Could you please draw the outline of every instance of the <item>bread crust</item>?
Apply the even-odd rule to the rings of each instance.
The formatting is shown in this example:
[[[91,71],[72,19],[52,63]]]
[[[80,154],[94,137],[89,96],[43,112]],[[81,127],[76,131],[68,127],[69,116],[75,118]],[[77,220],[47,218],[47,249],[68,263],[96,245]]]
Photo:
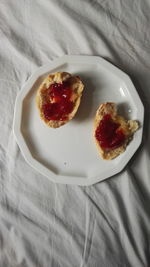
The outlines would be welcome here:
[[[40,86],[37,91],[36,100],[36,104],[39,111],[40,118],[45,122],[48,127],[57,128],[65,124],[71,120],[75,115],[77,111],[80,104],[82,93],[84,86],[79,76],[73,76],[69,73],[65,72],[57,72],[55,73],[49,74],[44,80]],[[69,113],[67,119],[63,121],[55,120],[47,120],[44,115],[43,112],[42,107],[44,100],[44,99],[46,96],[44,94],[45,91],[51,84],[56,83],[61,83],[68,80],[69,80],[70,85],[70,89],[74,92],[73,93],[71,101],[74,103],[74,107],[71,113]]]
[[[117,112],[117,107],[115,103],[109,102],[107,102],[100,105],[96,113],[96,114],[94,122],[94,129],[93,134],[94,132],[94,138],[99,154],[102,158],[102,159],[109,160],[115,158],[125,151],[126,148],[128,144],[132,138],[134,133],[139,127],[139,125],[137,121],[133,120],[125,120],[123,117],[118,115]],[[120,127],[123,129],[125,136],[126,136],[125,141],[121,146],[115,149],[109,150],[104,150],[100,145],[98,141],[95,136],[95,132],[100,122],[103,118],[105,114],[111,114],[111,116],[113,120],[121,125]]]

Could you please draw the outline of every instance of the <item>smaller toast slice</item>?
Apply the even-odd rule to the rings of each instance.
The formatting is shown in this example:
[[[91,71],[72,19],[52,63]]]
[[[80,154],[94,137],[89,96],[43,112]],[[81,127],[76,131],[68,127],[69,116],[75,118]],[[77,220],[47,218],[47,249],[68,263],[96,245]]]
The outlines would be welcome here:
[[[84,86],[79,76],[74,76],[69,73],[65,72],[57,72],[55,73],[49,74],[44,80],[39,88],[38,87],[36,98],[36,102],[39,112],[40,118],[45,122],[48,127],[57,128],[65,124],[71,120],[75,115],[77,111],[80,104],[82,93]],[[55,86],[54,91],[56,91],[51,93],[52,87],[53,86]],[[67,110],[67,113],[64,113],[65,109]],[[67,103],[67,100],[69,94],[69,99]],[[52,115],[51,116],[48,114],[52,113]],[[56,88],[59,91],[57,92]],[[61,94],[61,90],[63,90],[62,92]],[[63,89],[60,88],[62,87]]]
[[[121,115],[120,117],[117,113],[117,108],[115,103],[108,102],[100,105],[96,113],[94,124],[94,137],[96,144],[98,150],[101,157],[106,160],[110,160],[118,156],[125,151],[126,148],[132,138],[134,133],[136,132],[139,127],[139,125],[137,121],[133,120],[125,120]]]

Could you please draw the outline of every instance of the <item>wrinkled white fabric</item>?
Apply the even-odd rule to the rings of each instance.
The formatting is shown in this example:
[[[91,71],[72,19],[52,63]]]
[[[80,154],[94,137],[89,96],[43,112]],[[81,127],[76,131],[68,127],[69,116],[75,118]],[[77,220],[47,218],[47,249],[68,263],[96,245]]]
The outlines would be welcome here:
[[[107,267],[150,267],[150,117],[150,5],[149,0],[124,1],[120,0],[78,0],[74,1],[68,0],[22,0],[18,1],[0,0],[0,7],[0,267],[13,267],[17,266],[24,267]],[[14,105],[17,94],[30,75],[40,66],[64,54],[83,55],[96,55],[104,57],[130,75],[145,106],[145,120],[143,140],[141,146],[127,166],[121,173],[105,181],[89,187],[85,187],[61,185],[52,183],[34,170],[26,163],[17,145],[12,132]]]

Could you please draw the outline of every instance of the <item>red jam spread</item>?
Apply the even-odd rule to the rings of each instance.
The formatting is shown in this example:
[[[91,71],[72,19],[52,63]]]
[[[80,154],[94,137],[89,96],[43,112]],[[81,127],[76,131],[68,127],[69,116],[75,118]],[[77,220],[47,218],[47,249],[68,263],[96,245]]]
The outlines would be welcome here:
[[[44,115],[47,120],[58,120],[62,121],[67,119],[69,113],[71,113],[73,109],[73,102],[70,100],[72,95],[72,91],[70,88],[68,83],[66,82],[62,82],[64,83],[57,83],[51,84],[46,93],[48,97],[47,99],[47,103],[43,104],[42,108],[43,110]]]
[[[100,145],[103,149],[108,149],[108,150],[117,148],[122,145],[125,140],[125,135],[123,131],[120,127],[120,124],[113,121],[110,114],[106,114],[100,122],[99,125],[96,130],[95,135],[96,139],[99,141]]]

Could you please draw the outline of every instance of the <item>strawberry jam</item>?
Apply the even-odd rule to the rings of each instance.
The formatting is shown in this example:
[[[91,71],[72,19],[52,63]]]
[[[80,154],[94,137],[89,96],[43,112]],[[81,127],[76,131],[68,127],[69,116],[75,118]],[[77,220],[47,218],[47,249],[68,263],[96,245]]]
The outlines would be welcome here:
[[[69,87],[69,84],[66,82],[62,82],[64,83],[57,83],[51,84],[46,93],[47,93],[48,98],[47,99],[47,103],[43,104],[42,108],[43,110],[44,115],[47,120],[60,120],[60,121],[68,119],[67,118],[69,113],[71,113],[73,109],[73,102],[70,100],[72,95],[72,91]]]
[[[120,127],[120,124],[113,121],[110,114],[106,114],[100,122],[99,125],[96,130],[95,135],[96,139],[99,141],[100,145],[103,149],[114,149],[122,145],[125,140],[125,135],[123,131]]]
[[[48,94],[53,101],[54,102],[60,102],[64,100],[65,100],[69,101],[71,97],[72,93],[72,91],[69,87],[69,84],[66,82],[62,82],[64,83],[57,83],[51,84],[49,88],[48,89]]]

